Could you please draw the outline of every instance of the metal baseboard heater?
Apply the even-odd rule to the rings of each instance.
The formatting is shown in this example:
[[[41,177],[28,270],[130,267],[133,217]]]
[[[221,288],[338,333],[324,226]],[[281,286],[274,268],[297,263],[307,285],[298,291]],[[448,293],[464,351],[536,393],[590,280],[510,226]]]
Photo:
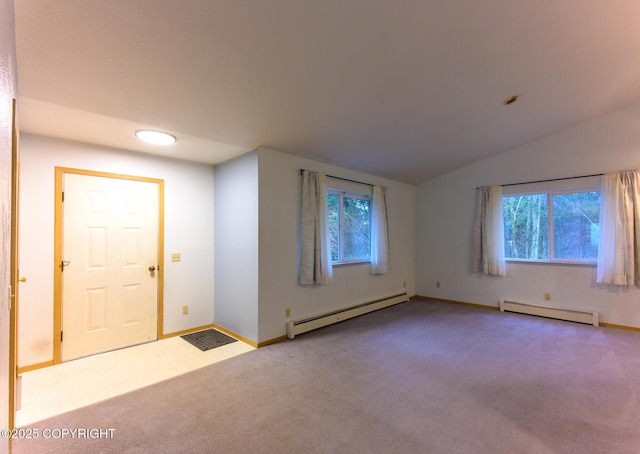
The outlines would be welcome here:
[[[292,340],[296,335],[300,334],[342,321],[380,309],[404,302],[409,301],[408,293],[404,292],[399,294],[394,295],[352,306],[342,309],[305,318],[297,320],[289,321],[286,324],[287,337]]]
[[[539,316],[581,323],[590,324],[594,326],[599,326],[599,312],[592,310],[549,306],[515,299],[505,298],[500,298],[500,311],[506,311]]]

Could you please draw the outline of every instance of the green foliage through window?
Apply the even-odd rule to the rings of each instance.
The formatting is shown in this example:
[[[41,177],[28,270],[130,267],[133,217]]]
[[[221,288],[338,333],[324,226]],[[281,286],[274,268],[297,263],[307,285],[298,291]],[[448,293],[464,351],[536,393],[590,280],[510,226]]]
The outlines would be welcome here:
[[[327,193],[328,203],[329,233],[331,248],[331,259],[333,263],[370,260],[370,200],[362,196],[333,191]]]
[[[511,258],[537,260],[548,260],[548,210],[546,194],[536,194],[535,195],[503,196],[503,214],[505,238],[505,258]]]
[[[558,194],[552,195],[554,238],[554,258],[559,259],[582,260],[597,260],[598,250],[599,217],[600,211],[600,191],[566,194]]]
[[[571,193],[551,193],[502,196],[505,243],[505,258],[512,259],[551,261],[595,261],[597,257],[600,203],[600,191],[583,191]]]

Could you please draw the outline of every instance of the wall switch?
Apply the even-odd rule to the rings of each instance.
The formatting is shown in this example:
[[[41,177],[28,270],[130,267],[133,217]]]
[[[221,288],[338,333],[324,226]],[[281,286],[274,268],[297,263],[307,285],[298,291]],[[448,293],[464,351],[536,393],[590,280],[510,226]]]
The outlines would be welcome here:
[[[403,288],[406,288],[406,281],[403,281]]]
[[[440,281],[437,281],[436,283],[436,287],[439,288],[440,288],[441,284],[440,285]]]
[[[544,294],[545,298],[546,301],[550,301],[551,299],[551,295],[550,293],[546,293]]]
[[[188,306],[186,305],[184,306],[182,306],[182,313],[183,315],[187,315],[188,313]]]
[[[174,262],[180,262],[181,260],[181,254],[179,253],[172,253],[171,256],[171,261]]]
[[[290,317],[291,313],[291,312],[290,308],[286,308],[285,311],[285,315],[286,317]]]

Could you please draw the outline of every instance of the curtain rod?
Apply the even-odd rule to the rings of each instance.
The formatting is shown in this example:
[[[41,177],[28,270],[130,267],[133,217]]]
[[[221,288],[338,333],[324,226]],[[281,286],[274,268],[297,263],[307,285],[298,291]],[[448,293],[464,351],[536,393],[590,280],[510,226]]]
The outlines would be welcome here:
[[[373,184],[367,183],[350,179],[334,176],[330,175],[326,175],[326,177],[355,183],[360,184],[371,186],[376,186]],[[305,169],[300,169],[300,175],[302,175],[305,171]]]
[[[601,176],[604,174],[599,172],[599,174],[595,174],[579,176],[567,177],[542,180],[530,181],[518,183],[513,183],[499,185],[502,187],[537,183],[557,181],[574,179]],[[477,186],[476,189],[480,189]]]

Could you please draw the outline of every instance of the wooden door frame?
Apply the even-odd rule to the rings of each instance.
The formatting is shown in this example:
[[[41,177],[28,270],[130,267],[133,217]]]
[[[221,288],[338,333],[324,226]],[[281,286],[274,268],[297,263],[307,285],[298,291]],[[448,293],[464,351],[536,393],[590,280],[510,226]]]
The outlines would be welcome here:
[[[17,333],[18,313],[19,275],[18,227],[19,217],[19,140],[17,110],[17,101],[13,98],[12,107],[12,143],[11,172],[10,245],[10,278],[11,292],[10,296],[9,333],[9,406],[8,428],[12,430],[15,426],[16,399],[17,395],[18,357],[17,351],[18,345]],[[8,449],[11,450],[11,444]]]
[[[163,287],[164,265],[164,180],[152,178],[103,172],[55,166],[55,188],[54,193],[55,197],[54,244],[54,299],[53,322],[53,364],[61,364],[62,302],[63,218],[63,191],[65,174],[74,174],[154,183],[158,184],[159,193],[158,220],[158,243],[157,247],[158,255],[157,304],[157,339],[161,339],[163,335]]]

